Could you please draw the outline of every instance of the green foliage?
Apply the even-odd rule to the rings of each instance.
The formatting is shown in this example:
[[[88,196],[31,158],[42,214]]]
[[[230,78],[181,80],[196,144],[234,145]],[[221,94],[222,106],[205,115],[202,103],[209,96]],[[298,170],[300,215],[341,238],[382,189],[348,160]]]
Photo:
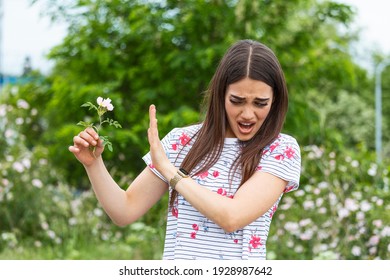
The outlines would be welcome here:
[[[120,143],[112,143],[123,151],[131,149],[132,153],[126,153],[119,170],[124,173],[137,173],[145,167],[140,160],[148,145],[145,133],[147,127],[148,107],[152,102],[156,104],[161,119],[169,113],[176,122],[160,127],[162,136],[174,127],[198,121],[199,103],[221,56],[229,45],[239,39],[252,38],[263,42],[274,49],[285,71],[290,93],[290,109],[285,128],[287,132],[292,132],[302,144],[319,143],[330,140],[324,129],[337,130],[337,138],[347,139],[348,145],[357,141],[349,141],[350,135],[332,123],[321,124],[322,118],[317,111],[323,100],[313,99],[311,104],[307,104],[307,95],[311,90],[322,94],[327,102],[337,102],[339,93],[346,92],[354,96],[361,96],[368,87],[366,73],[354,63],[348,48],[356,34],[341,31],[352,22],[354,15],[349,6],[329,1],[300,0],[286,1],[181,1],[172,0],[164,2],[146,1],[75,1],[72,7],[63,2],[51,0],[48,9],[57,20],[66,19],[69,24],[69,32],[63,43],[52,49],[49,57],[55,62],[55,68],[48,80],[53,94],[45,109],[49,121],[48,138],[58,139],[49,150],[53,158],[69,139],[66,133],[77,132],[69,126],[80,113],[75,103],[93,100],[98,96],[109,97],[115,102],[116,107],[114,115],[127,131],[110,131],[110,139],[121,139]],[[119,150],[106,158],[108,165],[121,154]],[[191,118],[185,119],[179,114],[186,109],[191,110]],[[56,161],[55,165],[67,170],[68,161]],[[74,177],[69,174],[67,179],[72,181]],[[68,154],[60,157],[70,159]],[[86,184],[79,181],[72,184]],[[301,129],[303,125],[309,129]]]
[[[152,242],[158,247],[162,247],[163,237],[163,232],[146,225],[144,221],[157,225],[161,223],[146,215],[144,219],[129,227],[121,228],[114,225],[104,213],[91,189],[85,191],[71,186],[66,181],[59,170],[53,167],[50,160],[48,147],[40,144],[28,149],[28,135],[24,134],[27,129],[37,126],[40,120],[31,118],[38,114],[26,100],[16,98],[20,92],[18,87],[13,87],[5,90],[3,97],[12,102],[6,104],[0,103],[1,122],[0,131],[4,136],[5,141],[0,163],[0,252],[4,251],[0,258],[21,259],[85,259],[104,259],[111,258],[118,259],[139,258],[148,259],[161,258],[162,251],[152,248],[145,250],[145,242]],[[110,251],[106,254],[98,249],[110,246],[119,248],[116,254]],[[94,253],[99,255],[93,255],[87,252],[95,244]],[[31,254],[31,250],[37,251],[39,255]],[[123,180],[131,181],[127,176]]]

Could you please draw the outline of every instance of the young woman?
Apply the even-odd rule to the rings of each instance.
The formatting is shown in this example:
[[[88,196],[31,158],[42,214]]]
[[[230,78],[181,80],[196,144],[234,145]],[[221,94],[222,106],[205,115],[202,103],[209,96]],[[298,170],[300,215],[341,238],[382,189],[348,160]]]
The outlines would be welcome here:
[[[125,192],[114,181],[105,167],[101,155],[103,151],[102,141],[94,130],[89,128],[74,137],[74,143],[69,149],[84,166],[99,201],[112,220],[118,225],[125,226],[135,221],[144,214],[169,190],[170,198],[163,259],[266,259],[266,243],[272,218],[284,193],[297,189],[299,184],[301,162],[299,145],[294,138],[281,132],[288,106],[288,94],[283,72],[275,55],[269,48],[258,42],[250,40],[242,40],[231,46],[220,62],[207,91],[207,111],[203,122],[181,128],[175,128],[160,141],[158,131],[155,105],[149,107],[150,125],[147,133],[151,151],[142,158],[147,166],[135,179]],[[95,147],[95,156],[89,151],[91,146]]]

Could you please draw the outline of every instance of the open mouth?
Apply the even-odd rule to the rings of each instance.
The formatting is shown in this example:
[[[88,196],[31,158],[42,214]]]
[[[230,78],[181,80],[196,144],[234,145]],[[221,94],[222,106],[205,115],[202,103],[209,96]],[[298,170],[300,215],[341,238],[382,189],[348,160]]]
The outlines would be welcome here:
[[[248,123],[242,122],[238,122],[238,125],[241,133],[246,134],[251,132],[254,126],[254,123]]]

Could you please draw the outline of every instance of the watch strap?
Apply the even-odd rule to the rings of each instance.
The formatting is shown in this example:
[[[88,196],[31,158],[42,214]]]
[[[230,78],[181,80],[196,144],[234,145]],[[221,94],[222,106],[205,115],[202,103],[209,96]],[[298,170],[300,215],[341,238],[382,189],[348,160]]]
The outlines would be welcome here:
[[[182,168],[180,168],[175,175],[169,182],[170,187],[174,190],[176,186],[176,185],[181,179],[189,177],[188,172],[187,172]]]

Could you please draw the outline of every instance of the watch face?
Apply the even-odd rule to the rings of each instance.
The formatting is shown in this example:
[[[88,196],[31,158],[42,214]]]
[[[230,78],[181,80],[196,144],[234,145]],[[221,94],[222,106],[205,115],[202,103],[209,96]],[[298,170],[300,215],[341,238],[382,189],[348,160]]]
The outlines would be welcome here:
[[[179,169],[183,174],[188,175],[190,174],[182,168]]]

